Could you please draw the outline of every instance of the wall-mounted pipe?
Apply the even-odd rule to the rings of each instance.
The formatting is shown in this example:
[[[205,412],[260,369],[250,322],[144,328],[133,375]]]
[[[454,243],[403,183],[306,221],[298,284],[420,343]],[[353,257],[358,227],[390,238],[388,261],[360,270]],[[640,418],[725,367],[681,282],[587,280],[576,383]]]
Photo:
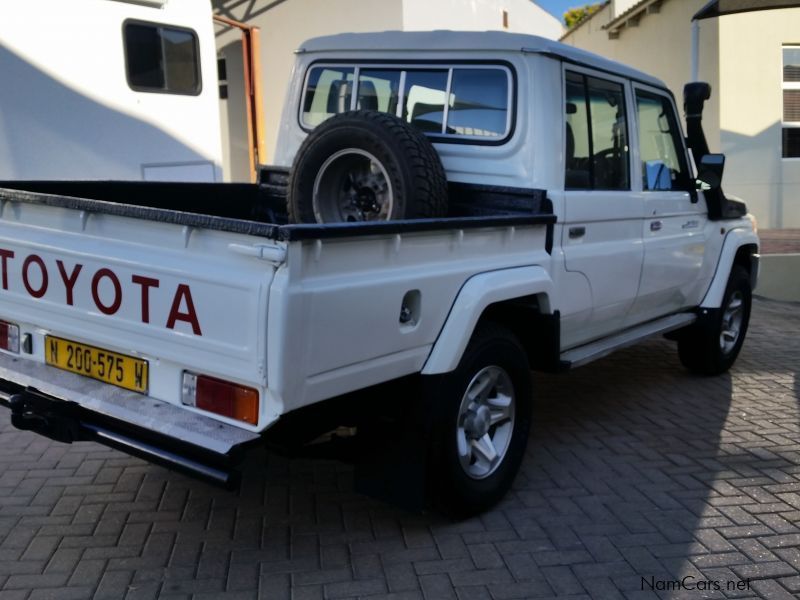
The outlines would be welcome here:
[[[691,44],[691,72],[690,81],[694,82],[699,81],[699,23],[696,19],[692,21]]]
[[[260,58],[260,31],[258,27],[248,25],[220,15],[216,15],[212,18],[217,23],[240,30],[242,35],[245,97],[245,114],[247,126],[250,181],[256,183],[258,175],[258,166],[267,162],[265,141]]]

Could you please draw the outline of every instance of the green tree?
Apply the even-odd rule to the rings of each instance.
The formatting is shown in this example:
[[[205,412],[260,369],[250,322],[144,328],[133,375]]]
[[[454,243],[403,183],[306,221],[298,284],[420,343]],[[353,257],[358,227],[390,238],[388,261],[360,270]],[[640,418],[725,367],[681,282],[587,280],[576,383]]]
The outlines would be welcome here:
[[[578,24],[602,8],[603,3],[598,3],[594,4],[587,4],[582,7],[571,8],[566,11],[563,16],[564,22],[567,28],[571,28]]]

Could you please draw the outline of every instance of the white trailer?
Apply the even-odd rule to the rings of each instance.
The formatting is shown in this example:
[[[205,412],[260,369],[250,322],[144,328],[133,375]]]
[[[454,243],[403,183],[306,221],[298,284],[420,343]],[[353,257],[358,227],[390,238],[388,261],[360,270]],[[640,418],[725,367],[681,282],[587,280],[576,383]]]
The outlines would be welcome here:
[[[222,160],[214,35],[210,3],[193,0],[72,0],[30,0],[0,3],[0,138],[0,180],[65,179],[220,181]]]

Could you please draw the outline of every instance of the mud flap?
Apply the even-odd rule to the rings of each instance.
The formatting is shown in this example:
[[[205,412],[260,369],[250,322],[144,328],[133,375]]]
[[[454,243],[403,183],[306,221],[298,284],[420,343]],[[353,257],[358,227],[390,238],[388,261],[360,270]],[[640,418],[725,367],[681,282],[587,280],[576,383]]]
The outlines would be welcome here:
[[[410,422],[404,419],[402,423],[375,423],[358,435],[364,436],[360,443],[366,451],[355,463],[354,491],[414,512],[422,511],[427,507],[428,453],[428,436],[418,427],[419,423]]]
[[[327,402],[317,407],[312,407],[297,420],[298,424],[327,421],[329,426],[346,422],[354,426],[355,435],[348,437],[333,437],[329,443],[307,446],[293,455],[340,460],[354,467],[354,491],[409,511],[420,512],[427,508],[429,471],[428,462],[429,437],[433,416],[423,402],[419,377],[413,376],[400,379],[352,394],[338,402]],[[298,430],[290,426],[291,437],[296,438]]]

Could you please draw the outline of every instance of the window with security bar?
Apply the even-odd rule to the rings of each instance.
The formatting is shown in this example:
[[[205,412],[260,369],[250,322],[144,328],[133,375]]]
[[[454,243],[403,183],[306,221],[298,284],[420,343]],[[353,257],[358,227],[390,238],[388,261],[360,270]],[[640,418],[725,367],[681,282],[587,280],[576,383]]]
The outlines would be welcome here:
[[[783,46],[783,110],[782,143],[782,158],[800,158],[800,46]]]

